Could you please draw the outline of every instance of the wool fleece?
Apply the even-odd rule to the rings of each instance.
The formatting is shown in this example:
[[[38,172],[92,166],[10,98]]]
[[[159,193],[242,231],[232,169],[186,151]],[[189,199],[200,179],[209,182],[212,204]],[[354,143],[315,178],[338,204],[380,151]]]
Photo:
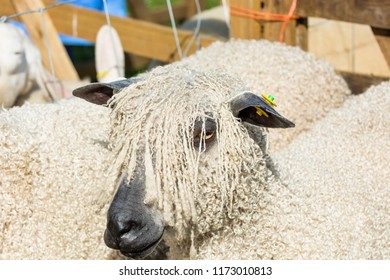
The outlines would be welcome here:
[[[340,108],[331,110],[328,115],[316,123],[311,130],[303,133],[288,146],[273,156],[280,171],[280,179],[267,181],[266,185],[248,186],[245,196],[236,202],[234,206],[242,212],[222,229],[210,235],[208,239],[199,240],[197,258],[204,259],[390,259],[390,168],[388,163],[390,156],[390,81],[369,89],[362,95],[350,97]]]

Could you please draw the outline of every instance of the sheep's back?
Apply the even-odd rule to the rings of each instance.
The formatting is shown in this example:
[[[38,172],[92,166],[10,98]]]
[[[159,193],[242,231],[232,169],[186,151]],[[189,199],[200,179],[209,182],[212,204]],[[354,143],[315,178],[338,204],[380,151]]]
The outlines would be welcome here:
[[[293,199],[283,204],[284,199],[280,198],[281,203],[278,207],[282,209],[287,205],[296,207],[291,213],[280,213],[281,217],[279,231],[286,242],[286,250],[279,256],[285,258],[360,259],[386,259],[390,258],[390,136],[390,82],[371,88],[363,95],[350,97],[341,108],[330,111],[328,115],[314,126],[312,130],[302,134],[289,146],[275,155],[283,179],[295,195]]]
[[[0,112],[0,201],[0,259],[77,259],[86,258],[95,259],[111,257],[111,251],[105,247],[102,237],[105,226],[105,214],[112,197],[113,185],[104,169],[109,161],[109,153],[105,146],[108,136],[109,122],[108,109],[94,105],[78,99],[70,99],[53,104],[35,105],[27,105]]]

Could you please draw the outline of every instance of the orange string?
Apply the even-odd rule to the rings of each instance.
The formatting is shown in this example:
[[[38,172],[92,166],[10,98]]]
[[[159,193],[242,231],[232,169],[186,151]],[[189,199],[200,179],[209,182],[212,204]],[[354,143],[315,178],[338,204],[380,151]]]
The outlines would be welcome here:
[[[234,5],[230,5],[231,10],[230,13],[232,15],[247,18],[258,20],[283,21],[283,25],[282,25],[279,37],[279,42],[283,42],[284,38],[285,31],[289,21],[292,19],[296,19],[300,17],[293,15],[296,8],[297,2],[297,0],[292,0],[292,2],[289,11],[287,15],[281,14],[270,13],[257,11],[248,9]]]

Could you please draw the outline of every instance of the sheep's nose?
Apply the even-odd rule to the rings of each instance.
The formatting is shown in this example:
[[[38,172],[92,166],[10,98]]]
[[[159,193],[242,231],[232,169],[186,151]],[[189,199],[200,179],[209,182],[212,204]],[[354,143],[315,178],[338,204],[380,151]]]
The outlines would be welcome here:
[[[139,223],[130,220],[116,219],[111,219],[109,218],[106,229],[104,235],[104,240],[107,246],[114,249],[119,249],[123,243],[129,245],[130,241],[136,239],[137,234],[135,234],[137,228],[139,228]]]
[[[149,253],[158,243],[161,239],[164,232],[164,225],[163,218],[160,212],[152,207],[144,204],[145,189],[144,182],[144,172],[138,171],[134,176],[130,182],[123,180],[120,185],[109,208],[107,218],[107,227],[104,234],[104,240],[107,246],[114,249],[119,249],[123,255],[137,258],[142,257]]]
[[[164,226],[162,222],[156,222],[156,220],[149,217],[150,218],[138,221],[132,220],[125,220],[119,219],[109,220],[104,235],[104,240],[107,246],[113,249],[118,249],[125,255],[134,258],[141,258],[150,253],[161,239],[164,231]]]
[[[114,249],[119,249],[129,251],[138,251],[143,249],[145,240],[145,236],[150,227],[144,223],[139,221],[118,218],[116,219],[109,219],[107,225],[104,235],[104,240],[107,246]]]

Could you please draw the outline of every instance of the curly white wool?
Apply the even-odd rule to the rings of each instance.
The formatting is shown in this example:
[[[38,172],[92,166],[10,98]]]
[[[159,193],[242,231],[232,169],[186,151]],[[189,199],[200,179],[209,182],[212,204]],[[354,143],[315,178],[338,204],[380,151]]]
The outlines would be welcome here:
[[[115,189],[114,180],[104,171],[111,160],[110,153],[105,146],[108,140],[109,124],[109,110],[103,107],[95,106],[77,98],[69,100],[65,100],[52,104],[32,104],[5,110],[0,113],[0,259],[97,259],[118,257],[105,246],[103,240],[106,213]]]
[[[235,207],[241,211],[234,220],[224,224],[224,228],[199,242],[197,258],[206,259],[369,259],[390,259],[390,190],[388,184],[390,180],[390,169],[387,163],[390,156],[390,119],[387,114],[390,110],[390,81],[371,88],[363,95],[350,97],[340,108],[331,111],[326,117],[315,124],[312,130],[303,133],[285,149],[274,155],[280,168],[281,181],[268,181],[265,186],[257,185],[249,186],[243,197],[238,198]]]

